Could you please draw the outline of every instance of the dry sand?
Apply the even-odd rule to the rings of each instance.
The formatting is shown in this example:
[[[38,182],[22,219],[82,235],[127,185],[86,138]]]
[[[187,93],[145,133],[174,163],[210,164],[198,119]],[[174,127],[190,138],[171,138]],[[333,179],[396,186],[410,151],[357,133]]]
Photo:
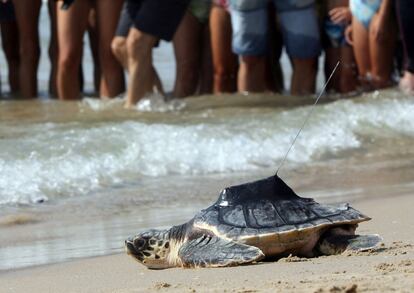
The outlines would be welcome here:
[[[165,292],[349,292],[414,292],[414,194],[406,194],[393,197],[363,201],[353,205],[373,218],[370,222],[364,223],[357,229],[361,233],[378,233],[384,237],[384,245],[377,251],[358,253],[345,253],[341,255],[308,259],[294,257],[282,259],[276,262],[230,268],[212,269],[170,269],[158,271],[150,271],[125,254],[86,259],[64,263],[8,272],[0,274],[0,292],[150,292],[154,291]]]

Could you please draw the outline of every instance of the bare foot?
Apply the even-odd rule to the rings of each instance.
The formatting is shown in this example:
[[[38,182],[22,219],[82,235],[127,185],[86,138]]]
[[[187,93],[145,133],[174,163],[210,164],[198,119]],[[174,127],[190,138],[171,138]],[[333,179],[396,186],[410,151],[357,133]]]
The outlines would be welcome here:
[[[405,94],[412,95],[414,94],[414,74],[407,71],[405,71],[404,75],[401,79],[399,83],[399,87],[401,91],[405,93]]]

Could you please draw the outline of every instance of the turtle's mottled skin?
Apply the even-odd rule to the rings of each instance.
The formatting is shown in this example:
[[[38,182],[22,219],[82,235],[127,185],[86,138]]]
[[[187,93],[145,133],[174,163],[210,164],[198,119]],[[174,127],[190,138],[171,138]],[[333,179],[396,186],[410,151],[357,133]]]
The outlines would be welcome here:
[[[361,249],[368,249],[376,246],[381,240],[377,235],[357,236],[354,231],[359,223],[371,219],[346,204],[335,206],[321,205],[312,199],[300,197],[277,176],[262,180],[228,188],[221,193],[216,203],[195,215],[193,219],[183,225],[175,226],[168,230],[150,230],[131,238],[126,241],[127,252],[149,268],[158,269],[172,267],[217,267],[238,265],[257,261],[267,258],[274,258],[290,254],[309,257],[321,254],[334,254],[343,252],[346,248]]]

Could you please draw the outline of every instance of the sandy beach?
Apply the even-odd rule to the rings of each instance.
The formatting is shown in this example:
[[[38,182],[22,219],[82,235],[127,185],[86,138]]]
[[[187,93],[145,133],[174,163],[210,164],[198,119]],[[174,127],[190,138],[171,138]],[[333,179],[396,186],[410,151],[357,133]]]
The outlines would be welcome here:
[[[0,275],[1,292],[148,292],[152,291],[167,292],[367,292],[414,292],[414,217],[412,211],[414,204],[413,194],[397,194],[391,198],[373,199],[355,202],[354,206],[372,217],[372,221],[362,224],[358,229],[359,233],[379,233],[384,239],[384,245],[377,251],[358,253],[345,253],[341,255],[309,259],[293,257],[282,259],[276,262],[260,263],[256,265],[218,269],[170,269],[158,271],[149,270],[134,261],[125,254],[121,254],[80,260],[76,261],[6,272]]]

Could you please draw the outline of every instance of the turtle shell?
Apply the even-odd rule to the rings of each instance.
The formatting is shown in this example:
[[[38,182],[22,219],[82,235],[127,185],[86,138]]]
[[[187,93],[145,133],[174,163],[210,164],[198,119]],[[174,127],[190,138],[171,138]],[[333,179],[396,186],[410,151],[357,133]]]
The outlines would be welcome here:
[[[194,219],[194,224],[197,228],[210,230],[218,236],[239,241],[253,237],[278,234],[291,234],[301,232],[311,233],[324,227],[337,226],[348,224],[352,225],[371,219],[346,204],[335,206],[319,204],[310,198],[301,198],[284,182],[276,175],[265,179],[241,185],[230,187],[223,190],[215,204],[197,214]]]

